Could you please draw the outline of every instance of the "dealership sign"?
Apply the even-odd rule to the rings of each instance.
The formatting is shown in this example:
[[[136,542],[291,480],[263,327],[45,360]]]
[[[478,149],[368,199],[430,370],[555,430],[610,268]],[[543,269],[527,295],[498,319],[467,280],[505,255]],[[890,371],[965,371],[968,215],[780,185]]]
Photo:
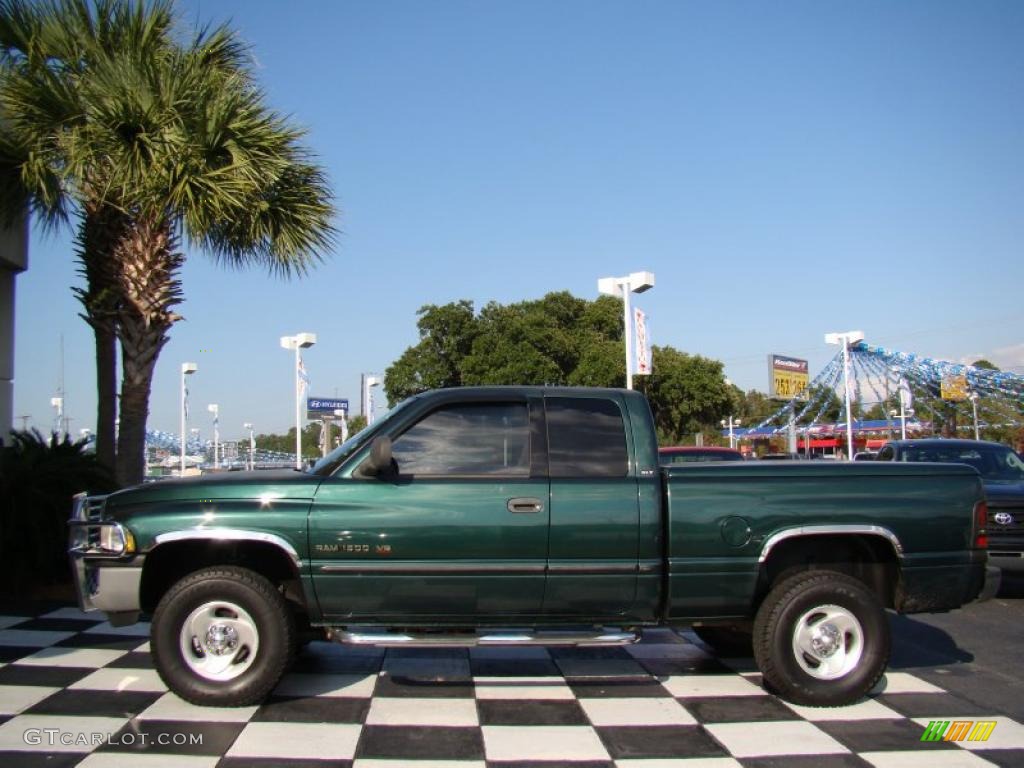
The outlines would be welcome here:
[[[311,420],[330,419],[335,418],[335,411],[342,410],[347,415],[349,408],[349,401],[345,398],[319,398],[309,397],[307,400],[307,419]]]
[[[808,361],[774,354],[770,354],[768,358],[769,368],[769,397],[784,399],[793,399],[802,395],[809,385]]]

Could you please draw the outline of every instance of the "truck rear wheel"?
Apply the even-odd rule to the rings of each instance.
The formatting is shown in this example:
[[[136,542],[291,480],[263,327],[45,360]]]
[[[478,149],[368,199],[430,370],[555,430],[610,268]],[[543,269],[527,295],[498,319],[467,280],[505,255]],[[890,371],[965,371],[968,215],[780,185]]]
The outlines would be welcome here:
[[[182,698],[197,705],[216,706],[242,706],[261,702],[277,684],[291,660],[295,646],[295,629],[286,601],[266,578],[250,570],[232,566],[214,566],[197,571],[173,585],[160,601],[153,615],[151,631],[151,646],[156,668],[167,686]]]
[[[754,656],[768,686],[793,703],[815,706],[836,706],[850,704],[862,698],[874,687],[886,669],[890,651],[889,625],[883,608],[874,593],[860,581],[848,575],[833,571],[813,570],[799,573],[784,580],[774,587],[761,605],[754,622],[753,643]]]

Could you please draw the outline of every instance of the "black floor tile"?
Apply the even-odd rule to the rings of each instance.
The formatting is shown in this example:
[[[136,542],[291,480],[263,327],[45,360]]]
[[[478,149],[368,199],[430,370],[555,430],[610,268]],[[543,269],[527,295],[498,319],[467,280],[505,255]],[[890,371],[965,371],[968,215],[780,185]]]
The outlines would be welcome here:
[[[153,669],[154,665],[150,652],[133,652],[135,651],[124,654],[105,666],[105,668],[128,669]],[[134,647],[142,644],[137,643]]]
[[[744,768],[871,768],[871,764],[854,754],[842,754],[840,755],[807,755],[752,758],[744,758],[739,761]],[[923,760],[923,765],[928,765]]]
[[[672,758],[684,755],[688,757],[701,757],[728,756],[728,752],[715,741],[701,726],[595,727],[611,757],[616,760],[623,759]]]
[[[237,757],[223,758],[217,763],[217,768],[352,768],[354,762],[350,760],[293,759]]]
[[[628,698],[671,697],[670,693],[657,679],[629,677],[630,678],[597,678],[593,679],[571,678],[568,682],[575,695],[580,698]]]
[[[132,717],[146,709],[162,697],[163,693],[74,689],[66,689],[57,692],[29,708],[24,714],[111,717]]]
[[[136,720],[128,723],[96,751],[101,752],[145,752],[190,755],[223,755],[230,747],[244,727],[246,723],[200,722],[148,720]]]
[[[909,720],[895,720],[827,721],[814,724],[853,752],[930,749],[959,749],[955,743],[942,741],[932,742],[921,742],[921,736],[925,728]]]
[[[990,749],[986,750],[971,750],[972,753],[983,759],[1003,768],[1019,768],[1024,765],[1024,749]]]
[[[988,713],[981,707],[949,693],[900,693],[896,694],[882,694],[875,697],[878,702],[909,718],[927,717],[971,717],[982,718]]]
[[[768,695],[692,698],[682,698],[678,700],[700,723],[785,721],[801,719],[797,714],[773,697]]]
[[[146,637],[116,635],[93,633],[78,633],[55,644],[56,647],[79,648],[91,648],[111,650],[132,650],[146,641]]]
[[[98,625],[103,620],[77,619],[37,618],[33,618],[19,624],[7,628],[11,629],[41,631],[80,632]]]
[[[251,719],[252,722],[308,722],[331,723],[364,723],[370,706],[370,698],[324,697],[313,697],[297,698],[272,696],[258,709]]]
[[[357,749],[356,758],[371,758],[405,760],[427,759],[444,760],[484,760],[484,751],[481,731],[477,728],[451,727],[375,726],[365,726],[362,732]]]
[[[557,760],[553,761],[486,761],[487,768],[614,768],[614,763],[610,761],[584,761]]]
[[[476,659],[470,658],[470,667],[472,674],[477,677],[552,677],[561,678],[561,673],[553,661],[541,659],[524,659],[520,660],[508,659]]]
[[[0,751],[0,764],[5,768],[70,768],[78,764],[86,757],[85,753],[32,752],[13,751]]]
[[[0,646],[0,663],[12,663],[22,658],[36,653],[41,650],[41,646]]]
[[[93,668],[55,667],[48,667],[33,665],[10,664],[0,668],[0,685],[31,685],[55,687],[64,687],[74,683],[95,671]]]
[[[478,700],[477,704],[481,725],[588,725],[589,721],[577,701],[543,700]]]
[[[474,698],[474,687],[471,681],[448,681],[422,680],[410,677],[400,676],[393,677],[388,674],[382,674],[378,678],[373,696],[390,697],[438,698]]]

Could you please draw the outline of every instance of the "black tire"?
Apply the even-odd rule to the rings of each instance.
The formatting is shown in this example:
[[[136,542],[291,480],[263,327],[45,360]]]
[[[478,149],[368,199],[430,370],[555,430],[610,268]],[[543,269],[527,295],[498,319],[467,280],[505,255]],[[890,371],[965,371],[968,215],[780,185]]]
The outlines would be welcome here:
[[[153,615],[151,630],[151,648],[156,668],[162,679],[173,692],[193,704],[209,706],[244,706],[261,702],[278,683],[295,654],[296,635],[290,610],[285,600],[272,583],[262,576],[245,568],[215,565],[190,574],[172,586],[160,601]],[[249,658],[242,649],[244,672],[229,680],[208,679],[196,672],[182,648],[183,629],[189,617],[202,606],[222,601],[237,607],[249,615],[257,632],[257,649]]]
[[[745,627],[736,625],[724,625],[720,626],[693,626],[692,629],[697,636],[717,654],[728,657],[749,657],[753,655],[752,631],[749,626]]]
[[[835,571],[813,570],[793,575],[774,586],[758,610],[753,627],[753,648],[755,660],[763,675],[766,686],[793,703],[820,707],[847,705],[861,699],[875,686],[887,667],[890,653],[890,631],[884,609],[875,595],[864,583],[848,575]],[[828,663],[822,665],[821,658],[808,653],[797,653],[796,633],[803,617],[808,617],[804,626],[820,626],[829,632],[838,625],[828,627],[815,608],[833,606],[856,620],[860,628],[831,635],[844,652],[834,660],[849,659],[850,668],[844,671],[841,665],[833,679],[822,679],[821,675],[828,674]],[[816,674],[809,673],[805,667],[813,668]]]

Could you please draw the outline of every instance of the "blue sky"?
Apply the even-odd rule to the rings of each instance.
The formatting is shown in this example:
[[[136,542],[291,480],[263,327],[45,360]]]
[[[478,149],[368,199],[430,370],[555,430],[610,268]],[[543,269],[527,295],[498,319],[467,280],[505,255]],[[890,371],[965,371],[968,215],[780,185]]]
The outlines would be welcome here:
[[[192,378],[193,425],[210,431],[206,403],[219,402],[223,435],[240,438],[245,420],[261,431],[284,431],[294,414],[291,357],[278,346],[280,335],[312,330],[320,338],[305,357],[314,395],[349,397],[357,408],[360,372],[381,371],[417,340],[414,313],[422,304],[459,300],[513,302],[561,289],[593,299],[598,277],[650,269],[657,287],[640,297],[654,342],[721,359],[731,380],[745,388],[767,389],[767,353],[809,357],[813,374],[836,352],[823,343],[824,332],[864,329],[870,342],[954,361],[982,356],[1024,373],[1021,243],[1024,239],[1024,6],[1018,2],[454,2],[296,2],[191,0],[178,4],[185,24],[230,20],[252,47],[270,103],[305,126],[338,194],[340,237],[333,257],[306,279],[287,282],[252,272],[227,271],[192,249],[183,273],[184,315],[160,357],[152,394],[150,427],[177,430],[179,363],[196,360],[201,370]],[[66,401],[73,431],[93,424],[95,403],[91,338],[69,289],[76,283],[69,233],[33,233],[29,270],[18,281],[15,411],[45,429],[53,420],[49,402],[58,384],[60,335],[64,334]]]

